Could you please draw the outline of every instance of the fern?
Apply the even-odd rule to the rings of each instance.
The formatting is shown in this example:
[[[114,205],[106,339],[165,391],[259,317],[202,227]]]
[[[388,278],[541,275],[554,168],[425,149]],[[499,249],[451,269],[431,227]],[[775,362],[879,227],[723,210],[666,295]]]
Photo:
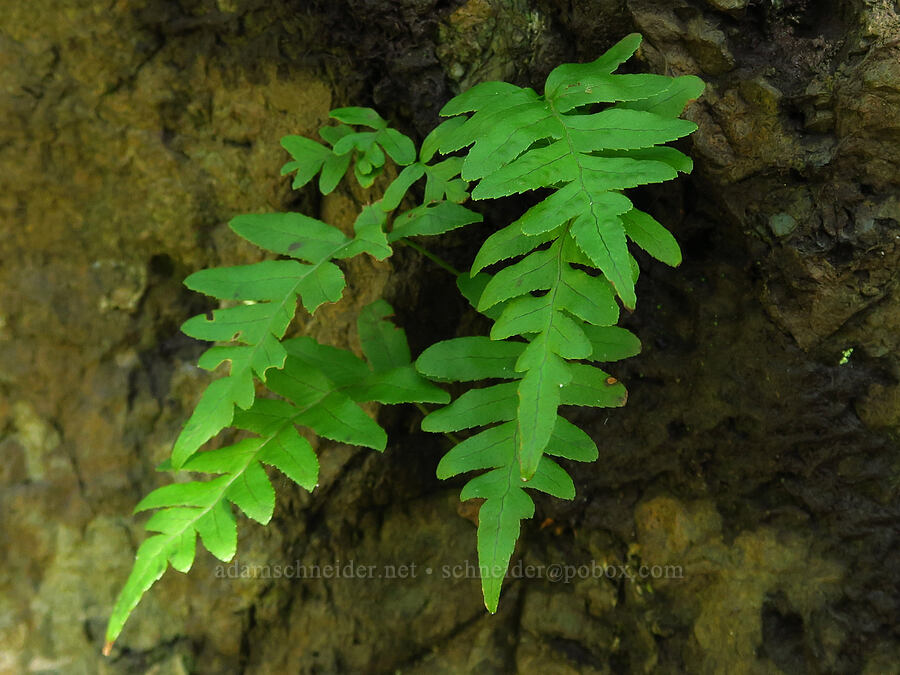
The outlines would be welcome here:
[[[237,539],[236,521],[228,503],[236,505],[246,516],[264,525],[272,518],[276,495],[261,464],[273,466],[306,490],[312,491],[318,481],[318,461],[308,441],[298,433],[297,426],[307,427],[323,438],[384,451],[388,436],[357,404],[369,401],[390,404],[409,402],[447,402],[447,393],[418,376],[410,362],[405,336],[381,318],[393,312],[387,302],[380,300],[364,309],[359,320],[359,331],[367,363],[350,352],[323,345],[307,337],[292,338],[280,344],[286,356],[282,369],[268,373],[267,386],[281,399],[257,398],[248,410],[237,410],[231,425],[254,435],[227,446],[194,454],[180,466],[182,471],[222,474],[216,479],[169,484],[153,491],[136,506],[135,512],[160,508],[145,525],[148,531],[158,533],[145,540],[138,550],[133,571],[119,597],[108,625],[107,640],[112,643],[144,592],[164,573],[168,565],[187,573],[193,563],[197,535],[212,554],[226,562],[235,555]],[[174,462],[166,462],[160,469],[171,469]]]
[[[692,169],[691,159],[673,148],[658,145],[690,134],[697,126],[678,117],[687,102],[702,93],[703,83],[695,77],[672,78],[655,75],[616,75],[612,72],[635,52],[642,38],[631,34],[591,64],[558,66],[546,79],[544,95],[506,83],[482,83],[448,102],[441,115],[473,114],[456,124],[439,149],[449,153],[469,147],[460,173],[463,179],[477,181],[471,197],[484,200],[547,187],[552,192],[517,220],[488,238],[477,254],[465,289],[476,307],[494,320],[489,340],[458,339],[432,346],[416,361],[419,372],[435,380],[504,378],[514,380],[468,391],[450,405],[425,417],[424,430],[453,431],[500,423],[468,439],[449,452],[438,471],[446,476],[477,469],[493,469],[467,483],[460,498],[485,497],[479,516],[478,545],[485,603],[490,612],[496,612],[500,589],[519,531],[519,520],[532,516],[533,506],[523,488],[536,489],[565,499],[575,496],[570,477],[546,455],[590,462],[598,453],[591,440],[557,414],[560,405],[611,407],[624,405],[627,393],[621,383],[593,364],[637,354],[641,345],[633,335],[615,326],[619,313],[616,295],[627,309],[634,309],[637,266],[627,247],[628,238],[667,264],[680,264],[680,252],[674,238],[651,216],[635,208],[621,190],[667,180]],[[480,272],[488,265],[525,256],[489,277]],[[469,362],[470,366],[447,369],[446,363]]]
[[[327,439],[384,450],[387,434],[358,407],[357,403],[448,402],[448,395],[416,374],[404,333],[383,319],[393,313],[388,303],[379,300],[362,311],[357,327],[368,365],[349,352],[322,345],[306,337],[283,339],[294,316],[298,299],[311,315],[323,304],[341,299],[346,279],[335,261],[366,253],[381,261],[392,254],[391,243],[411,234],[437,233],[482,219],[455,202],[468,199],[467,184],[457,178],[461,164],[444,161],[432,166],[424,156],[417,161],[413,141],[392,128],[374,111],[364,108],[341,108],[330,113],[340,124],[319,129],[327,146],[299,136],[286,136],[281,143],[295,158],[283,167],[282,174],[295,173],[293,187],[300,188],[318,175],[321,192],[331,193],[351,166],[359,185],[368,188],[383,171],[387,156],[419,173],[412,181],[403,173],[389,186],[385,199],[363,207],[354,224],[352,238],[333,226],[300,213],[239,215],[229,223],[233,232],[264,249],[288,258],[196,272],[184,281],[188,287],[233,305],[187,320],[181,330],[192,337],[217,343],[202,354],[197,365],[210,371],[229,361],[229,373],[209,384],[176,441],[170,458],[160,469],[221,474],[210,481],[179,482],[155,490],[136,506],[136,511],[160,508],[145,525],[154,534],[140,545],[132,572],[120,593],[107,628],[107,654],[140,599],[170,565],[186,572],[193,562],[197,534],[210,553],[227,562],[236,552],[236,523],[229,503],[264,525],[272,516],[274,493],[261,464],[272,465],[309,491],[316,485],[318,465],[309,443],[295,430],[300,425]],[[416,179],[428,175],[427,202],[396,217],[403,227],[386,232],[387,219]],[[228,426],[256,435],[221,449],[197,453],[200,447]],[[256,380],[282,399],[256,398]],[[355,131],[352,125],[367,126],[375,131]]]
[[[379,199],[361,208],[351,235],[300,212],[237,216],[229,225],[239,236],[281,257],[249,265],[199,271],[186,279],[187,287],[222,300],[222,308],[186,321],[183,332],[216,343],[200,357],[199,366],[210,371],[229,361],[229,373],[209,384],[161,469],[218,476],[167,485],[148,494],[134,510],[156,510],[145,525],[151,535],[139,546],[133,570],[117,600],[107,630],[106,654],[145,592],[171,566],[186,573],[194,561],[197,535],[211,553],[225,562],[235,555],[238,533],[232,506],[264,525],[273,515],[275,495],[263,465],[274,467],[308,491],[316,486],[319,461],[298,426],[327,439],[384,451],[387,434],[358,404],[448,403],[451,397],[432,382],[485,382],[424,417],[423,430],[437,432],[477,431],[447,452],[436,470],[440,479],[483,470],[462,489],[461,499],[481,498],[477,544],[486,608],[497,611],[501,587],[524,520],[535,513],[529,489],[570,500],[575,495],[574,482],[554,458],[592,462],[599,454],[593,439],[558,413],[561,405],[613,407],[625,404],[625,387],[596,365],[636,355],[641,347],[637,337],[617,326],[620,304],[633,310],[638,267],[628,248],[628,239],[665,263],[678,266],[682,257],[674,238],[651,216],[635,208],[622,190],[669,179],[691,170],[691,159],[665,143],[691,134],[696,125],[678,118],[687,102],[701,94],[704,85],[697,78],[613,74],[638,48],[641,36],[631,34],[593,63],[561,65],[547,77],[543,94],[501,82],[483,83],[449,101],[441,113],[448,118],[425,138],[419,150],[372,109],[352,107],[331,111],[336,124],[319,129],[324,144],[296,135],[281,140],[292,159],[282,169],[297,190],[318,177],[318,190],[328,195],[349,172],[363,188],[373,187],[391,159],[399,170]],[[469,274],[458,276],[458,288],[476,309],[494,321],[490,336],[461,337],[432,345],[413,363],[404,332],[388,321],[392,308],[381,299],[360,312],[358,331],[365,359],[303,336],[284,339],[299,301],[310,314],[341,297],[346,283],[337,261],[364,253],[383,261],[398,242],[413,245],[409,237],[439,234],[481,221],[481,215],[463,206],[471,198],[494,199],[532,190],[546,190],[543,200],[483,241]],[[240,441],[202,452],[202,446],[229,426],[240,432]],[[411,189],[422,182],[420,203],[412,203]]]

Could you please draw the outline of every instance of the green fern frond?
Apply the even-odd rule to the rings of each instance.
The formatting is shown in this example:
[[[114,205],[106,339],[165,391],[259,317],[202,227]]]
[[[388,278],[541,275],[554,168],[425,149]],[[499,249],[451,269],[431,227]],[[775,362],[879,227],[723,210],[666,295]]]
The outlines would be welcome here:
[[[330,115],[341,123],[319,129],[327,146],[299,136],[286,136],[281,143],[294,158],[282,168],[282,174],[295,173],[293,188],[300,188],[319,174],[319,190],[325,194],[333,191],[352,164],[359,185],[367,188],[382,171],[388,156],[399,166],[410,165],[390,185],[385,199],[363,207],[349,237],[333,226],[300,213],[278,213],[237,216],[228,224],[236,234],[264,249],[289,258],[197,272],[184,281],[189,288],[219,299],[230,305],[186,321],[181,330],[193,338],[215,342],[199,359],[198,366],[212,371],[227,360],[231,371],[208,386],[161,469],[221,474],[220,478],[164,486],[148,495],[135,510],[160,509],[148,522],[147,529],[155,533],[140,546],[131,574],[119,596],[107,629],[107,652],[141,597],[170,565],[186,572],[193,562],[197,534],[208,550],[224,561],[234,556],[237,526],[229,503],[264,525],[272,516],[275,495],[261,464],[273,465],[308,491],[316,485],[318,463],[310,445],[295,429],[301,425],[328,439],[384,451],[387,435],[357,404],[363,402],[396,403],[448,402],[448,395],[415,372],[404,332],[386,320],[394,311],[382,299],[362,309],[357,327],[366,361],[306,337],[283,340],[299,300],[311,315],[324,303],[340,300],[346,282],[335,261],[366,253],[381,261],[392,254],[390,243],[405,236],[438,233],[482,218],[458,204],[468,198],[467,183],[458,178],[462,160],[445,160],[433,165],[417,162],[414,143],[369,108],[341,108]],[[425,203],[394,219],[395,229],[388,234],[390,212],[397,208],[414,182],[426,176]],[[256,435],[221,449],[197,453],[201,446],[228,426]],[[282,399],[256,398],[256,379]],[[356,131],[353,126],[366,126],[374,131]]]
[[[473,263],[472,275],[490,264],[526,255],[497,273],[485,287],[477,306],[482,312],[501,301],[510,301],[495,322],[490,337],[498,340],[520,335],[530,340],[514,368],[523,374],[518,389],[518,455],[523,479],[533,476],[550,436],[555,412],[574,376],[571,360],[590,359],[594,350],[583,328],[615,325],[618,317],[617,294],[626,308],[634,309],[636,265],[626,245],[629,238],[663,261],[678,265],[681,256],[673,237],[652,217],[634,208],[622,189],[669,179],[691,168],[690,160],[673,148],[657,146],[691,133],[697,126],[678,117],[687,101],[702,92],[703,83],[695,77],[673,78],[654,75],[617,75],[612,72],[638,48],[640,36],[628,36],[593,63],[561,65],[547,77],[544,96],[502,82],[479,85],[446,104],[443,115],[473,114],[455,125],[439,148],[445,153],[468,147],[461,174],[464,179],[478,180],[472,198],[492,198],[539,188],[552,188],[553,192],[510,225],[487,240]],[[582,391],[589,378],[592,395],[577,398],[603,405],[624,404],[624,390],[616,382],[605,390],[597,384],[606,374],[585,365],[576,369]],[[583,268],[598,268],[599,277]],[[595,113],[594,104],[608,105]]]
[[[462,206],[469,199],[468,182],[459,177],[464,159],[454,157],[432,162],[438,147],[463,120],[449,120],[440,125],[424,139],[417,162],[415,146],[409,138],[388,126],[376,111],[368,108],[349,107],[333,110],[330,116],[343,124],[322,127],[319,132],[331,148],[301,136],[286,136],[281,144],[295,158],[282,167],[282,175],[295,172],[294,189],[301,188],[320,173],[319,189],[324,194],[331,193],[353,161],[355,178],[362,187],[368,188],[382,172],[387,155],[403,169],[387,188],[380,202],[382,210],[389,212],[398,208],[411,187],[425,177],[423,204],[397,215],[389,236],[391,242],[410,236],[439,234],[483,220],[481,215]],[[349,125],[366,126],[375,131],[356,131]]]
[[[439,467],[439,476],[479,469],[492,469],[468,483],[461,498],[485,497],[479,516],[478,548],[486,606],[495,612],[500,586],[518,535],[520,520],[530,516],[534,508],[522,488],[542,489],[562,497],[575,495],[568,475],[546,457],[561,451],[554,439],[558,429],[575,430],[556,413],[561,405],[612,407],[624,405],[627,393],[620,382],[590,362],[605,362],[634,355],[641,349],[636,337],[615,325],[619,315],[617,296],[626,308],[634,309],[637,265],[627,246],[629,239],[663,262],[676,266],[682,260],[678,245],[666,229],[622,194],[623,189],[668,180],[692,169],[691,160],[676,149],[659,145],[689,135],[697,126],[679,117],[686,103],[703,92],[699,78],[612,74],[639,47],[640,36],[631,34],[592,63],[560,65],[546,79],[544,95],[505,83],[491,82],[478,85],[448,102],[441,115],[452,116],[439,148],[444,154],[468,148],[460,172],[464,180],[477,181],[472,199],[489,199],[537,189],[552,190],[544,199],[486,240],[474,260],[469,281],[460,280],[460,288],[474,306],[495,321],[489,338],[462,338],[429,347],[417,361],[419,372],[437,381],[505,378],[513,381],[470,390],[423,421],[424,430],[452,431],[499,423],[454,447]],[[513,259],[492,277],[481,272],[486,266]],[[597,456],[595,447],[579,457]]]
[[[353,162],[353,172],[359,184],[365,188],[370,187],[382,172],[388,155],[399,166],[411,165],[416,156],[414,143],[407,136],[388,126],[388,122],[372,109],[359,107],[347,107],[333,110],[330,116],[343,124],[322,127],[319,131],[321,137],[329,144],[331,148],[301,136],[291,135],[284,137],[281,144],[295,158],[283,166],[281,174],[296,173],[292,188],[299,189],[319,174],[319,188],[322,194],[328,194],[334,190]],[[356,131],[352,126],[365,126],[375,131]]]
[[[425,183],[422,204],[400,214],[395,218],[388,239],[393,242],[403,238],[422,235],[438,235],[464,226],[482,221],[482,215],[460,205],[469,199],[468,182],[459,177],[464,161],[461,157],[452,157],[430,164],[443,139],[457,128],[463,120],[448,120],[433,130],[423,141],[418,161],[406,167],[387,189],[382,200],[382,207],[390,211],[398,206],[412,185],[424,177]]]
[[[141,544],[130,576],[120,594],[110,619],[105,639],[112,644],[142,596],[169,566],[186,573],[193,564],[197,535],[210,553],[227,562],[236,553],[237,524],[229,503],[238,507],[246,516],[264,525],[272,518],[276,496],[262,464],[275,467],[306,490],[312,491],[318,481],[318,460],[308,441],[298,433],[297,426],[309,428],[320,437],[383,451],[388,440],[382,428],[358,405],[365,402],[397,403],[414,402],[447,403],[448,394],[418,375],[411,363],[404,333],[382,319],[393,310],[381,299],[361,312],[359,329],[368,363],[347,351],[324,345],[306,336],[283,341],[284,366],[269,373],[267,385],[280,399],[257,398],[247,410],[237,410],[231,426],[255,435],[225,447],[194,454],[180,465],[181,471],[221,474],[211,480],[169,484],[153,491],[136,506],[135,512],[159,508],[146,524],[146,530],[156,533]],[[160,468],[173,468],[173,461]]]

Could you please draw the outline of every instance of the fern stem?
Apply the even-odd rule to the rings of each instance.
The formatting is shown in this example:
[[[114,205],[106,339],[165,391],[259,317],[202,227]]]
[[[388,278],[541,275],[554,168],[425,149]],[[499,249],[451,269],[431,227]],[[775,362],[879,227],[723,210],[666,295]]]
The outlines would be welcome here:
[[[426,416],[432,412],[425,405],[421,403],[416,402],[414,404],[419,411],[425,416]],[[453,434],[454,433],[444,432],[443,435],[448,439],[455,445],[460,443],[460,439]]]
[[[439,257],[418,244],[406,238],[401,238],[398,241],[414,249],[448,272],[458,277],[464,274]]]

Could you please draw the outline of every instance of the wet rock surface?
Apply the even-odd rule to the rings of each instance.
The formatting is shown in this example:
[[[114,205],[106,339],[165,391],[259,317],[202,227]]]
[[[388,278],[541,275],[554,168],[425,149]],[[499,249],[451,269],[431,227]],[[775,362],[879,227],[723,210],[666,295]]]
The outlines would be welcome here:
[[[0,408],[0,673],[377,672],[435,673],[889,673],[900,663],[898,504],[900,409],[900,8],[887,0],[658,0],[264,3],[251,0],[12,3],[0,12]],[[461,563],[475,560],[474,528],[449,485],[433,478],[444,441],[419,432],[415,410],[382,410],[392,440],[385,455],[321,442],[322,480],[313,496],[281,481],[275,520],[265,529],[243,521],[234,571],[202,553],[188,576],[170,571],[145,599],[108,660],[99,655],[106,618],[143,534],[129,510],[165,477],[155,472],[208,379],[194,364],[202,347],[178,333],[180,322],[211,305],[183,289],[180,280],[197,268],[259,260],[224,225],[236,213],[295,208],[347,227],[362,195],[347,190],[323,201],[310,192],[292,193],[278,174],[282,134],[313,134],[337,104],[376,105],[403,130],[422,138],[451,94],[486,78],[534,86],[560,61],[588,61],[633,29],[646,36],[634,69],[703,76],[708,92],[686,114],[701,127],[686,146],[697,166],[691,178],[634,196],[682,241],[686,262],[675,271],[643,258],[637,310],[625,323],[642,338],[644,353],[612,370],[630,389],[626,409],[572,414],[599,442],[600,462],[570,467],[579,490],[574,503],[538,499],[537,517],[527,525],[496,617],[483,612],[478,581]],[[442,277],[407,249],[387,263],[350,262],[346,298],[299,326],[322,340],[352,347],[358,307],[383,294],[394,304],[415,348],[482,328]],[[485,209],[486,225],[431,244],[460,267],[471,259],[477,239],[516,214],[516,205]],[[326,566],[355,571],[333,579],[262,578],[263,566]]]

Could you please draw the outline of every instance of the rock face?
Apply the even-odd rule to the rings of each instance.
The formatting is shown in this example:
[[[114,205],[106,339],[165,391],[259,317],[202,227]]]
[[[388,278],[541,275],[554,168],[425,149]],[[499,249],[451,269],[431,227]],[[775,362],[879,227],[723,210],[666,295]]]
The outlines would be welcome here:
[[[244,0],[113,3],[36,1],[6,5],[0,13],[0,545],[0,673],[372,672],[443,673],[706,673],[895,672],[898,663],[900,411],[900,10],[891,0],[515,0],[271,3]],[[575,413],[602,448],[598,464],[572,467],[579,493],[574,502],[539,501],[536,521],[527,525],[496,617],[484,614],[478,582],[463,561],[474,561],[474,529],[457,502],[457,489],[433,478],[443,441],[420,432],[414,409],[381,412],[393,440],[385,454],[321,443],[322,481],[313,496],[281,483],[275,521],[266,529],[242,522],[237,564],[226,567],[203,553],[188,576],[170,571],[145,599],[108,660],[99,655],[106,619],[143,534],[129,510],[164,478],[155,472],[207,380],[194,365],[202,346],[178,334],[181,321],[211,306],[179,283],[196,268],[258,260],[224,225],[236,213],[297,208],[344,226],[364,196],[346,191],[324,200],[291,190],[278,175],[284,133],[314,134],[337,104],[373,105],[419,139],[434,125],[440,105],[459,88],[495,77],[535,86],[561,61],[588,61],[634,29],[645,34],[637,68],[703,77],[709,88],[686,114],[700,125],[687,147],[697,165],[691,178],[634,196],[682,241],[686,262],[676,271],[643,259],[638,309],[626,322],[642,339],[645,353],[615,369],[631,391],[627,408],[596,415]],[[474,325],[451,285],[407,250],[386,264],[361,260],[348,266],[348,296],[302,326],[321,340],[352,347],[357,308],[383,294],[395,305],[416,349]],[[456,235],[434,245],[462,267],[472,258],[475,236]],[[320,571],[336,565],[339,578],[264,578],[263,565]],[[488,210],[482,234],[504,223]]]

